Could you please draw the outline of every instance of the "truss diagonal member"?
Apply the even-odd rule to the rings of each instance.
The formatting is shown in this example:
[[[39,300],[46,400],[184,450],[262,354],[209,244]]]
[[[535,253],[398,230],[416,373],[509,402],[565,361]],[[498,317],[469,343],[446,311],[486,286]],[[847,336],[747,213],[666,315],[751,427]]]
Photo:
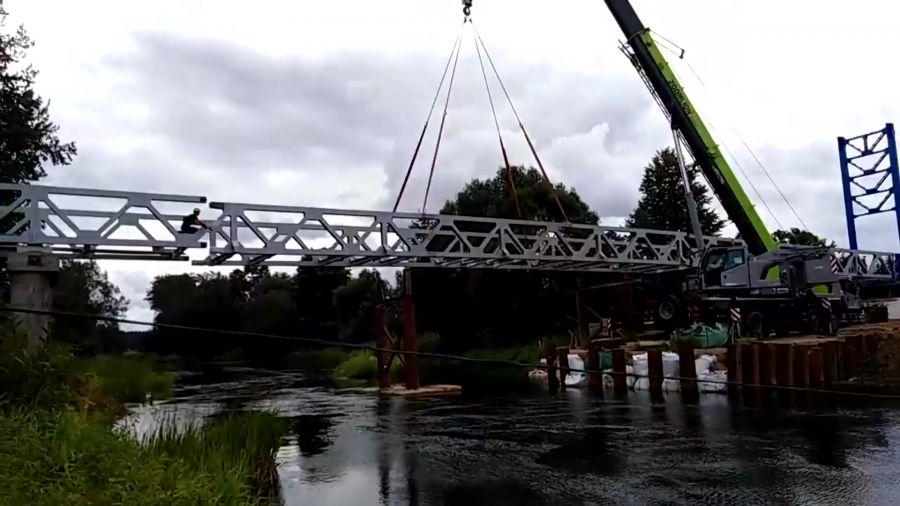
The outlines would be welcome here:
[[[27,208],[28,206],[29,200],[25,197],[24,193],[20,193],[19,197],[18,197],[12,202],[8,205],[4,206],[0,206],[0,219],[4,219],[8,216],[16,211],[21,208]]]
[[[84,232],[77,226],[71,220],[65,212],[61,211],[57,205],[50,199],[49,194],[45,193],[39,201],[45,204],[52,213],[54,215],[62,221],[77,235]],[[39,209],[39,204],[35,201],[33,205]],[[41,231],[39,236],[43,237],[44,235]],[[48,216],[48,222],[50,221]]]
[[[129,199],[121,206],[119,210],[113,213],[96,231],[101,238],[108,238],[118,227],[122,216],[132,207]],[[116,225],[106,233],[103,231],[114,224]],[[146,237],[152,240],[151,236]]]

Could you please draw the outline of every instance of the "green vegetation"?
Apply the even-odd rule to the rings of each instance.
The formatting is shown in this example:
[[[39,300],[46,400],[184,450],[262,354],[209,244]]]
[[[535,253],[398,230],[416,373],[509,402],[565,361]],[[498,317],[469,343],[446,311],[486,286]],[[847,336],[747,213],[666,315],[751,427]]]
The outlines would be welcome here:
[[[52,343],[33,351],[7,338],[0,352],[0,463],[0,504],[260,504],[278,496],[275,454],[286,429],[279,418],[268,412],[231,413],[201,426],[177,430],[173,423],[167,423],[141,443],[127,429],[113,427],[114,418],[123,412],[122,402],[143,401],[148,394],[159,398],[170,394],[173,380],[171,373],[155,371],[153,360],[142,356],[105,356],[86,358],[73,356],[66,346]]]
[[[377,360],[373,353],[367,350],[362,350],[354,352],[334,370],[334,375],[339,378],[358,379],[374,379],[377,372]]]
[[[687,232],[692,230],[684,196],[683,185],[676,153],[673,148],[665,148],[655,154],[650,164],[646,166],[640,189],[641,197],[636,208],[626,222],[626,226],[631,227]],[[691,181],[691,189],[698,208],[699,221],[704,234],[718,235],[726,224],[716,213],[712,207],[712,196],[707,187],[699,182],[700,171],[699,166],[693,165],[688,168],[688,175]]]
[[[160,399],[168,397],[174,384],[174,373],[158,371],[154,361],[146,357],[138,355],[127,355],[125,356],[101,356],[81,360],[77,369],[84,371],[97,389],[107,396],[122,402],[142,402],[149,396]]]
[[[214,488],[220,496],[219,501],[234,504],[254,504],[261,501],[270,501],[278,498],[278,479],[275,458],[282,437],[287,429],[285,422],[273,413],[265,412],[230,412],[200,427],[193,425],[180,429],[173,423],[165,423],[145,441],[142,450],[145,454],[184,463],[196,473],[217,482]]]
[[[835,247],[837,243],[822,238],[811,232],[794,227],[787,230],[778,230],[773,233],[773,239],[779,243],[784,243],[792,245],[821,246],[824,247]]]
[[[275,416],[261,413],[246,413],[215,421],[201,429],[192,429],[179,433],[168,428],[161,430],[142,444],[123,429],[113,429],[105,415],[79,413],[71,409],[14,411],[0,415],[0,477],[4,485],[0,490],[0,504],[83,505],[112,504],[259,504],[277,495],[274,456],[283,429]]]

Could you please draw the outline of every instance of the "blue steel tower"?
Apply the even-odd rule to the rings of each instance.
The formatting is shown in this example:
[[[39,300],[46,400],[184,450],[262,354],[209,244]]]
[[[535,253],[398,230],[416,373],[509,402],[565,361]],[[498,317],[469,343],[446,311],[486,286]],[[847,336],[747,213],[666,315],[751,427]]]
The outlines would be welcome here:
[[[900,239],[900,173],[894,127],[893,123],[887,123],[884,129],[851,138],[838,137],[838,142],[849,243],[850,249],[858,249],[856,226],[856,218],[892,211],[896,212],[898,237]]]

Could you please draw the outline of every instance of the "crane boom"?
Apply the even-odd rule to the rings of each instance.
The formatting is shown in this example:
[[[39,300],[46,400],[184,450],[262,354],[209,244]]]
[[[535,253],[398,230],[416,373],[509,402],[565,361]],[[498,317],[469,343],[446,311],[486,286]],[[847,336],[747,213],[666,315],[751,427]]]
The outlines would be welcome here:
[[[632,61],[642,75],[671,120],[673,128],[678,130],[693,158],[697,162],[709,184],[737,229],[751,254],[760,254],[776,249],[776,244],[693,105],[653,39],[650,30],[645,27],[628,0],[604,0],[626,38]]]

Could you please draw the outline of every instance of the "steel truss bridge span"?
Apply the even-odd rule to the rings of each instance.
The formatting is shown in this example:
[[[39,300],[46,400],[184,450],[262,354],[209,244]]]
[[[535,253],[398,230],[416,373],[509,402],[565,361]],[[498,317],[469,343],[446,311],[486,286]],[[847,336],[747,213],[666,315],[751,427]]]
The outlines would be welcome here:
[[[206,197],[0,183],[0,245],[7,250],[28,247],[46,248],[68,258],[187,261],[187,250],[205,251],[206,257],[191,261],[195,265],[222,266],[258,265],[324,267],[430,267],[480,269],[527,269],[565,271],[649,273],[684,269],[692,266],[693,237],[686,233],[607,226],[395,212],[330,209],[313,207],[211,202],[201,217],[210,228],[193,233],[180,233],[181,220],[192,208],[208,202]],[[836,273],[859,278],[895,280],[895,254],[832,249],[831,266]],[[707,246],[733,244],[731,239],[704,237]]]

